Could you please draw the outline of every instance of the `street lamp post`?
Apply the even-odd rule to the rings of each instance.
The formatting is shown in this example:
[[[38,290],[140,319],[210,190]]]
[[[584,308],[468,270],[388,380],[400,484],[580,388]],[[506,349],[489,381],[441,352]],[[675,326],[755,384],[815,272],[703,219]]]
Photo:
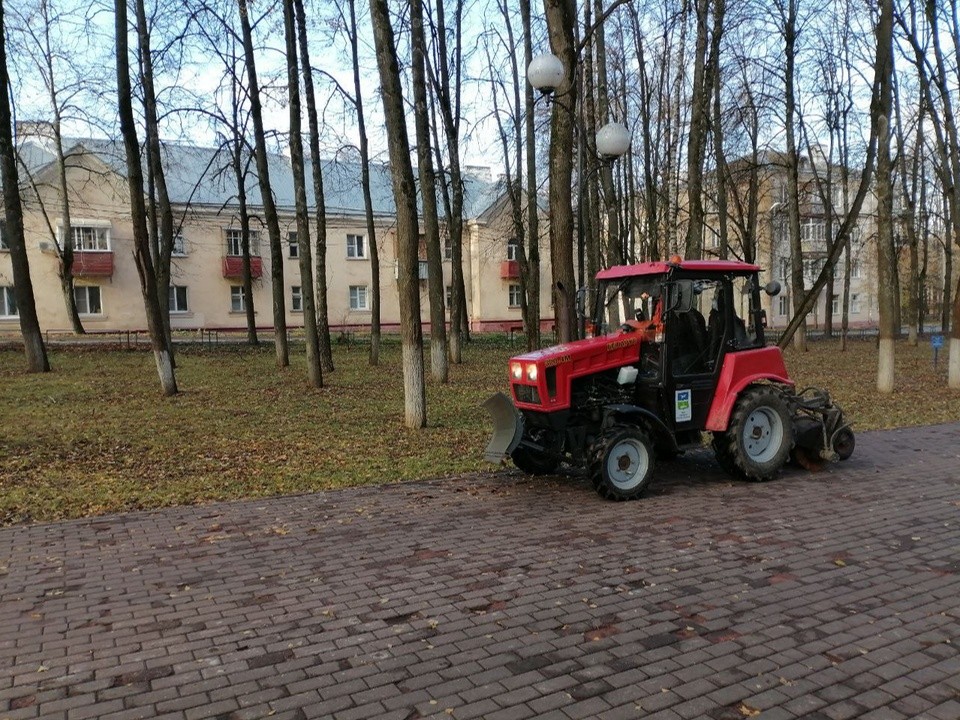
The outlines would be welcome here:
[[[563,159],[567,165],[568,158],[559,158],[560,153],[572,153],[572,147],[559,147],[556,137],[552,136],[550,158],[550,191],[551,257],[554,282],[554,304],[562,341],[568,339],[570,312],[574,293],[563,285],[562,277],[573,279],[572,254],[559,251],[555,244],[572,241],[570,234],[556,227],[567,223],[557,221],[558,216],[564,219],[572,217],[571,198],[568,189],[555,187],[558,181],[554,171]],[[600,170],[606,168],[629,150],[632,138],[629,129],[621,123],[609,122],[598,130],[594,140],[595,165],[585,173],[582,162],[584,155],[580,155],[577,226],[579,285],[584,286],[584,200],[587,181]],[[553,99],[554,127],[561,112],[569,114],[568,118],[582,141],[586,143],[587,135],[576,113],[575,103],[564,103],[564,96],[568,93],[575,97],[572,82],[566,91],[558,92],[568,77],[561,59],[549,52],[533,57],[527,69],[527,79],[544,97]],[[562,262],[570,262],[570,268],[557,267]]]

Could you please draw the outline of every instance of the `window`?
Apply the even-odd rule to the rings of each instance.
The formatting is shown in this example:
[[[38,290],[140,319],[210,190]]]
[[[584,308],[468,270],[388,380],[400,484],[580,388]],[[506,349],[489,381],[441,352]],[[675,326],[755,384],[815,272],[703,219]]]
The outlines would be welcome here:
[[[0,317],[17,317],[19,314],[13,286],[2,286],[0,289]]]
[[[242,243],[242,230],[231,228],[225,231],[226,237],[226,252],[228,256],[243,256]],[[250,230],[248,236],[251,256],[260,256],[260,232],[256,230]]]
[[[859,259],[853,259],[851,262],[851,279],[861,279],[861,263]]]
[[[231,286],[230,290],[231,292],[231,312],[236,313],[240,313],[245,312],[245,298],[242,286]]]
[[[519,258],[519,242],[515,239],[512,238],[508,240],[507,247],[507,261],[517,261]]]
[[[349,286],[349,306],[351,311],[364,311],[368,310],[367,293],[367,286]]]
[[[840,313],[840,295],[834,294],[831,301],[831,314],[836,315]]]
[[[452,285],[445,285],[445,303],[448,310],[452,305]]]
[[[73,250],[78,251],[110,251],[110,231],[109,227],[102,227],[79,225],[72,225],[71,232]]]
[[[10,249],[9,242],[7,236],[6,224],[5,220],[0,220],[0,251]]]
[[[444,238],[443,252],[443,256],[445,260],[452,260],[453,255],[452,252],[452,242],[449,236]]]
[[[291,312],[303,312],[303,304],[301,286],[292,286],[291,291]]]
[[[860,314],[862,310],[861,311],[861,306],[860,295],[856,293],[852,293],[850,296],[850,314]]]
[[[299,252],[298,235],[296,231],[292,231],[288,233],[288,257],[291,259],[299,258]]]
[[[782,281],[785,282],[789,281],[790,277],[790,262],[789,258],[781,258],[779,262],[779,267],[780,269],[779,276]]]
[[[789,302],[789,298],[786,296],[780,296],[778,299],[778,315],[783,316],[788,316],[790,313]]]
[[[347,236],[347,258],[354,259],[362,259],[367,257],[365,236],[361,235],[349,234]]]
[[[184,256],[187,254],[185,240],[182,233],[178,233],[173,237],[172,252],[172,256]]]
[[[102,315],[101,292],[100,287],[96,286],[82,286],[74,288],[74,297],[79,315]]]
[[[801,238],[803,242],[823,242],[825,239],[825,223],[819,220],[809,219],[801,225]]]
[[[169,290],[169,297],[168,308],[170,313],[183,313],[188,312],[187,290],[187,286],[171,286]]]
[[[508,286],[508,305],[512,308],[520,307],[521,303],[521,288],[519,284],[512,284]]]
[[[824,258],[807,259],[803,261],[803,270],[805,282],[811,284],[816,280],[826,263],[826,259]]]

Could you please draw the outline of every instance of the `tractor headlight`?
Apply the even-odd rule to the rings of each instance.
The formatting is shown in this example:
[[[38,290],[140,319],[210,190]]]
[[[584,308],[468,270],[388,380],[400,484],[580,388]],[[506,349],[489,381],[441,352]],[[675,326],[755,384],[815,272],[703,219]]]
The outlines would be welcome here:
[[[532,383],[537,381],[538,373],[536,364],[531,364],[527,366],[526,373],[526,377],[528,381]]]
[[[522,367],[520,363],[511,363],[510,368],[510,374],[513,380],[517,381],[521,380],[522,376]]]

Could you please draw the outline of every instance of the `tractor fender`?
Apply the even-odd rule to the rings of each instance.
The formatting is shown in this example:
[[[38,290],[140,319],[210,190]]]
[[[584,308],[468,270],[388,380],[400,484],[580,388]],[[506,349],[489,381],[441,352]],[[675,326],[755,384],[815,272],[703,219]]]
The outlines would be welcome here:
[[[708,416],[705,429],[714,432],[721,432],[727,429],[731,413],[736,402],[742,391],[750,385],[761,382],[765,382],[793,387],[794,382],[790,379],[779,347],[773,346],[758,349],[729,353],[725,356]]]
[[[604,426],[611,425],[611,421],[624,420],[628,422],[645,424],[651,433],[653,442],[657,446],[674,453],[679,451],[674,434],[663,421],[662,419],[647,409],[639,406],[628,404],[607,405],[604,409]]]

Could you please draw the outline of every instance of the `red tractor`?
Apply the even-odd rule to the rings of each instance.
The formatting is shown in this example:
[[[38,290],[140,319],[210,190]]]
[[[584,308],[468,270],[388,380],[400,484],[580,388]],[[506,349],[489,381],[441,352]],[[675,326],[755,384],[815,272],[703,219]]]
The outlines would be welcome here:
[[[798,393],[787,372],[779,347],[765,345],[761,290],[773,296],[781,289],[775,281],[761,289],[757,266],[733,260],[686,261],[674,260],[608,268],[598,274],[592,321],[586,322],[586,338],[513,357],[508,364],[512,400],[500,392],[484,403],[494,419],[495,430],[484,457],[499,464],[508,456],[518,468],[532,475],[551,474],[563,463],[585,468],[598,493],[609,500],[637,499],[650,484],[656,457],[670,457],[703,444],[703,432],[712,434],[712,448],[721,467],[733,476],[760,481],[775,477],[789,458],[809,469],[819,469],[826,461],[849,458],[856,444],[850,425],[826,391],[811,388]]]

